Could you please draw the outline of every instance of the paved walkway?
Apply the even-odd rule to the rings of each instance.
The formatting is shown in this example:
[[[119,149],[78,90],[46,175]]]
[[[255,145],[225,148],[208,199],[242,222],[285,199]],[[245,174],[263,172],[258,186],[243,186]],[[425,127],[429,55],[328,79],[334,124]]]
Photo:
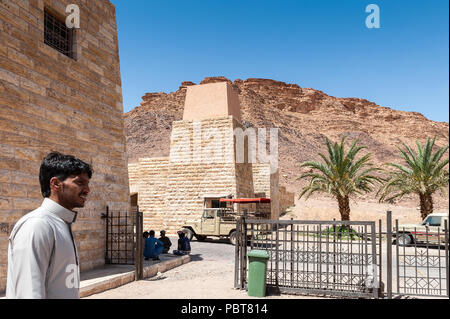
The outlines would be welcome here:
[[[111,289],[127,284],[135,280],[135,265],[105,265],[104,267],[84,272],[81,273],[80,292],[80,297],[82,298]],[[143,274],[144,278],[150,278],[164,272],[189,262],[190,260],[190,256],[178,256],[170,254],[162,254],[160,257],[160,261],[144,261],[143,270]],[[6,298],[4,294],[0,295],[0,299]]]
[[[80,293],[80,297],[82,298],[127,284],[135,280],[135,265],[106,265],[102,268],[88,271],[81,274]],[[157,275],[158,273],[162,273],[186,263],[190,261],[190,256],[178,256],[171,254],[162,254],[160,257],[160,261],[144,261],[143,270],[143,278],[150,278]]]

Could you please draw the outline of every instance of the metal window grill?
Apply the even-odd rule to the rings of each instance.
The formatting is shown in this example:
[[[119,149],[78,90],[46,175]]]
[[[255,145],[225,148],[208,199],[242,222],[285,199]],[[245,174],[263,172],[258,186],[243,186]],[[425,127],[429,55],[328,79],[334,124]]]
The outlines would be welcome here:
[[[46,10],[44,16],[44,43],[55,49],[61,53],[73,59],[75,58],[74,49],[74,29],[67,28],[66,24],[58,19]]]

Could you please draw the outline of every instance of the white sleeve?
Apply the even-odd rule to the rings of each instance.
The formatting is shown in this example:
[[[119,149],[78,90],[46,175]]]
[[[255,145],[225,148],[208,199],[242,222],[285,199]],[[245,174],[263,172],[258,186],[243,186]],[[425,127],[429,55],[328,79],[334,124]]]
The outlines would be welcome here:
[[[14,290],[14,297],[18,299],[46,299],[46,278],[52,252],[54,245],[54,237],[53,230],[49,224],[40,218],[29,218],[21,227],[15,236],[11,241],[12,277],[7,279],[12,281],[11,283]]]

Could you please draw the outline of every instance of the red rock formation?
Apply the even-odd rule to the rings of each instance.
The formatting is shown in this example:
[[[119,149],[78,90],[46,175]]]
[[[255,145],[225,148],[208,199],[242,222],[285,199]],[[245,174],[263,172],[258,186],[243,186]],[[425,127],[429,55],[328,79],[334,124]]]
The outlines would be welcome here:
[[[449,124],[445,122],[436,122],[426,119],[421,113],[399,111],[380,106],[364,99],[354,98],[337,98],[310,88],[302,88],[298,85],[267,79],[256,79],[252,78],[245,80],[238,79],[232,82],[224,77],[210,77],[204,79],[201,84],[225,81],[231,82],[238,92],[242,110],[242,119],[256,128],[279,127],[279,162],[281,170],[280,181],[290,191],[298,192],[303,183],[295,180],[300,173],[299,164],[306,160],[318,160],[317,152],[326,152],[324,145],[325,136],[335,141],[345,135],[349,136],[348,141],[358,138],[361,143],[367,146],[369,151],[373,153],[373,162],[378,165],[391,161],[398,161],[396,146],[404,142],[413,147],[417,138],[423,141],[428,137],[436,137],[438,147],[449,143]],[[171,93],[149,93],[144,96],[141,105],[124,115],[126,131],[129,161],[145,156],[168,156],[172,121],[182,119],[186,87],[196,83],[183,81],[179,90]],[[448,200],[444,199],[446,205],[448,208]]]

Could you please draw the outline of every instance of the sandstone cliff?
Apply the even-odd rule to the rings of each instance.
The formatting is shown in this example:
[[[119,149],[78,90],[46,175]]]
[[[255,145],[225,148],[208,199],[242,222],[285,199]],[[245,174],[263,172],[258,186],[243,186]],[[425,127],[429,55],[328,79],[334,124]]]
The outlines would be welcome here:
[[[436,137],[437,146],[447,145],[449,141],[449,124],[445,122],[437,122],[426,119],[421,113],[397,111],[387,107],[382,107],[372,102],[357,98],[337,98],[316,90],[269,79],[252,79],[231,81],[223,77],[211,77],[203,80],[200,84],[228,81],[237,89],[242,109],[242,119],[255,128],[279,127],[279,148],[280,184],[286,186],[288,190],[298,193],[304,182],[295,181],[300,172],[299,164],[306,160],[318,160],[317,152],[326,152],[324,141],[326,137],[336,141],[346,134],[349,142],[357,137],[362,145],[366,145],[373,156],[373,163],[379,165],[389,161],[398,161],[396,146],[404,142],[415,148],[416,139],[423,141],[428,137]],[[168,93],[147,93],[143,98],[141,105],[124,115],[129,161],[133,162],[140,157],[168,156],[171,127],[172,121],[182,119],[186,87],[196,83],[184,81],[176,92]],[[436,197],[435,201],[438,207],[448,207],[448,199]]]

